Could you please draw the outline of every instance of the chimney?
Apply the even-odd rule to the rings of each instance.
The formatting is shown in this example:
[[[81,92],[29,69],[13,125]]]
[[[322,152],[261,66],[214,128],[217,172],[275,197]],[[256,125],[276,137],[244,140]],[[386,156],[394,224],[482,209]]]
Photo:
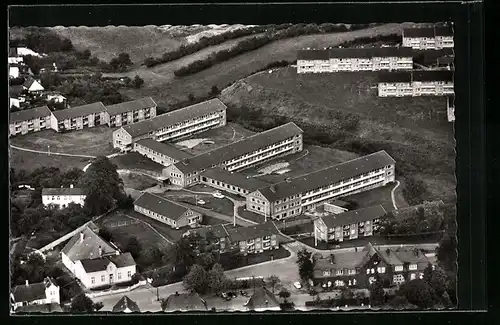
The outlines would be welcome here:
[[[274,185],[272,185],[270,186],[270,190],[272,193],[276,193],[276,190]]]
[[[73,184],[70,184],[70,188],[73,188]]]
[[[84,238],[84,233],[82,232],[80,232],[80,242],[83,242]]]
[[[27,279],[25,282],[26,287],[27,286],[29,286],[29,282]]]
[[[102,248],[103,247],[99,246],[98,253],[99,257],[102,257]]]

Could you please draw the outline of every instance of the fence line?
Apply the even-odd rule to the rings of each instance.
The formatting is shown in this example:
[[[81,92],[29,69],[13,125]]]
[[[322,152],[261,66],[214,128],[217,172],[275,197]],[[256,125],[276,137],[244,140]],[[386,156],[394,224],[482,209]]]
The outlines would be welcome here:
[[[90,298],[94,298],[103,296],[116,294],[121,293],[128,292],[135,289],[140,286],[148,284],[146,280],[142,280],[144,281],[140,281],[136,284],[122,289],[110,290],[95,292],[87,293],[86,295]]]

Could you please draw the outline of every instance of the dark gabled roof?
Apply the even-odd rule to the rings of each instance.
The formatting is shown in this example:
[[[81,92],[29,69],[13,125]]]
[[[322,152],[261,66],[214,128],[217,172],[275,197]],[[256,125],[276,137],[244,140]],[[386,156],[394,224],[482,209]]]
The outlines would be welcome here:
[[[252,177],[246,176],[240,173],[228,171],[220,168],[213,168],[205,171],[200,175],[211,179],[219,181],[245,189],[251,192],[263,187],[269,186],[270,184],[261,180]]]
[[[291,122],[262,132],[233,143],[176,163],[175,165],[181,172],[186,173],[203,169],[208,169],[213,165],[217,165],[224,161],[230,160],[255,151],[260,148],[265,147],[277,142],[282,141],[295,135],[303,132],[295,123]]]
[[[118,255],[105,256],[100,258],[96,258],[86,259],[81,260],[82,265],[86,273],[90,273],[107,270],[106,269],[110,262],[114,264],[118,268],[136,265],[132,255],[128,252],[122,254]]]
[[[106,106],[106,110],[111,116],[114,115],[146,108],[156,107],[156,103],[154,101],[150,96],[145,98],[139,99],[121,103],[112,105]]]
[[[281,306],[276,296],[264,287],[257,287],[254,292],[248,301],[246,307],[251,310],[257,309],[274,308]]]
[[[24,87],[29,89],[35,81],[36,82],[41,83],[32,78],[28,78],[28,80],[27,78],[23,84],[23,88]]]
[[[53,280],[49,278],[45,278],[43,282],[36,283],[25,285],[18,285],[13,288],[12,293],[14,297],[14,302],[28,302],[32,301],[46,298],[46,294],[45,290],[51,285],[55,285]]]
[[[103,239],[93,230],[92,230],[88,224],[81,232],[72,237],[66,245],[61,252],[65,254],[71,261],[76,262],[77,260],[92,259],[99,257],[99,247],[101,247],[103,255],[116,254],[117,250],[108,243]],[[80,240],[82,232],[83,234],[83,241]]]
[[[172,201],[166,199],[157,195],[147,192],[146,192],[139,196],[133,204],[159,214],[170,218],[174,220],[178,220],[185,212],[189,210],[189,209]]]
[[[403,37],[418,38],[433,38],[435,37],[434,28],[432,27],[426,27],[424,28],[407,28],[403,29]]]
[[[42,191],[42,196],[45,195],[51,195],[70,196],[85,195],[84,190],[81,188],[64,188],[60,187],[62,188],[43,188]]]
[[[227,107],[219,99],[215,98],[210,100],[199,103],[179,109],[163,114],[157,116],[151,119],[128,125],[122,128],[133,137],[136,137],[170,126],[207,114],[226,109]]]
[[[41,118],[46,117],[51,115],[51,113],[50,109],[46,106],[41,106],[43,107],[37,107],[35,108],[22,110],[11,113],[10,114],[10,123],[14,123],[19,122],[31,120],[37,118]]]
[[[357,176],[388,165],[392,165],[396,163],[394,159],[383,150],[339,164],[304,175],[293,178],[293,179],[269,186],[258,190],[261,194],[271,202],[287,197],[319,188]]]
[[[228,230],[230,242],[236,242],[245,241],[261,237],[269,236],[275,234],[280,234],[274,222],[273,221],[269,221],[264,223],[253,226],[247,227],[241,227],[230,229]]]
[[[166,300],[163,311],[171,312],[176,311],[206,311],[207,309],[206,301],[201,298],[197,293],[177,293],[169,296]]]
[[[148,138],[146,139],[137,140],[136,144],[137,144],[150,149],[155,152],[159,153],[171,158],[179,161],[183,159],[190,158],[194,156],[189,153],[185,151],[179,149],[169,144],[165,143],[159,142],[153,139]]]
[[[302,49],[304,50],[299,50],[297,53],[297,59],[300,60],[329,60],[329,53],[328,49]]]
[[[398,72],[382,72],[378,73],[378,82],[381,83],[411,83],[412,77],[412,76],[411,72],[405,72],[402,71]]]
[[[368,221],[382,217],[386,214],[386,210],[380,205],[378,205],[369,207],[345,212],[337,214],[330,215],[320,218],[325,224],[328,228],[332,228],[345,225],[348,225],[360,222]]]
[[[453,80],[453,72],[448,70],[421,70],[419,71],[413,71],[412,76],[412,81],[428,82],[437,81],[447,81],[452,82]]]
[[[197,234],[201,236],[201,237],[205,237],[208,233],[212,233],[216,238],[222,238],[229,237],[229,233],[225,226],[221,224],[211,226],[198,228],[190,230],[189,229],[189,233]]]
[[[403,262],[403,263],[414,264],[419,264],[422,268],[422,265],[424,269],[430,261],[429,260],[421,250],[417,248],[399,247],[395,249],[392,249],[392,252],[396,254],[399,260]]]
[[[126,296],[123,296],[115,305],[112,310],[112,312],[140,312],[140,310],[137,304],[132,300]]]
[[[317,260],[314,268],[315,278],[324,276],[322,271],[329,271],[333,269],[353,269],[358,267],[362,267],[367,259],[367,255],[371,253],[364,250],[357,251],[353,251],[341,253],[334,254],[333,264],[330,257],[322,258]]]
[[[106,111],[106,108],[102,102],[97,102],[95,103],[89,104],[70,108],[61,110],[57,110],[53,112],[53,116],[54,115],[58,121],[63,121],[62,120],[74,118],[82,116],[87,116],[87,115],[100,113]]]
[[[441,27],[436,27],[434,28],[435,32],[435,36],[452,36],[454,35],[453,30],[451,26],[439,26]]]
[[[41,304],[22,306],[15,309],[15,313],[48,313],[63,312],[63,310],[59,304],[55,303],[51,303],[47,304]]]

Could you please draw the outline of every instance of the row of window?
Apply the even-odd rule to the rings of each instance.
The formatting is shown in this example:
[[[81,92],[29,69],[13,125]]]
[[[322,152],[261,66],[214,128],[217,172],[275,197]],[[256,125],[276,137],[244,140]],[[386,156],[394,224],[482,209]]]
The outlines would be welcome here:
[[[106,277],[105,275],[101,275],[101,283],[104,283],[106,281]],[[122,275],[121,272],[118,272],[117,275],[117,279],[120,280],[122,279]],[[127,272],[127,277],[130,278],[131,278],[132,274],[132,272],[130,271]],[[95,284],[95,277],[91,277],[91,284]],[[112,278],[112,275],[110,275],[110,282]]]
[[[170,132],[159,132],[157,131],[158,136],[161,137],[162,141],[166,139],[170,139],[188,134],[194,132],[192,131],[200,132],[205,129],[207,129],[220,123],[217,121],[213,121],[211,122],[207,122],[193,126],[188,126],[184,128],[178,130],[174,130]]]
[[[176,221],[162,215],[143,208],[140,208],[141,210],[145,212],[145,214],[151,216],[155,218],[163,221],[174,226],[176,226]]]
[[[246,190],[233,185],[228,184],[223,182],[217,181],[213,179],[210,179],[210,183],[219,186],[224,187],[228,189],[231,189],[240,193],[247,194],[250,192]],[[203,182],[207,182],[207,178],[202,176]]]
[[[285,146],[291,142],[293,142],[292,138],[283,141],[277,142],[271,145],[267,146],[255,151],[243,155],[232,159],[228,161],[223,161],[222,164],[229,165],[238,166],[246,164],[245,162],[249,161],[258,160],[263,157],[269,156],[269,154],[274,154],[291,148],[294,146]],[[301,144],[297,141],[297,145]]]
[[[218,115],[223,113],[223,111],[219,111],[221,112],[216,112],[199,116],[196,117],[189,120],[183,121],[157,130],[158,133],[166,132],[166,131],[180,127],[185,125],[190,124],[209,119],[218,117],[220,116]]]
[[[79,199],[83,199],[84,196],[78,195],[72,195],[74,196],[46,196],[47,200],[58,200],[56,201],[63,200],[68,200]],[[62,199],[60,198],[62,197]]]

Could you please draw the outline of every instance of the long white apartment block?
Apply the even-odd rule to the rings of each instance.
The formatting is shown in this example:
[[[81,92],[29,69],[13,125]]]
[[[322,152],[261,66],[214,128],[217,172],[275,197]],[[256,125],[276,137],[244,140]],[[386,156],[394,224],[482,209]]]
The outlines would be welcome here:
[[[454,94],[454,90],[453,71],[447,70],[418,70],[420,71],[406,72],[402,72],[380,73],[378,81],[378,96],[380,97],[433,96],[446,96]]]

